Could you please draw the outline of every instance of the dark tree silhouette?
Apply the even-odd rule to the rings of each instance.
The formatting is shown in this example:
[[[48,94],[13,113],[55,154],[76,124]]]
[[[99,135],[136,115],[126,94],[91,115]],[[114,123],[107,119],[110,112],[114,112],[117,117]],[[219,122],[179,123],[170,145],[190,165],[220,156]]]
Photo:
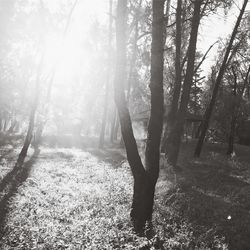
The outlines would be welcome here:
[[[148,127],[148,135],[145,156],[145,168],[140,157],[134,135],[130,116],[126,101],[124,87],[126,77],[126,39],[125,35],[126,25],[126,15],[127,1],[123,0],[118,0],[117,8],[116,31],[116,44],[117,48],[115,78],[114,80],[115,96],[115,101],[118,111],[122,134],[127,154],[128,161],[134,178],[134,192],[131,213],[131,217],[136,231],[141,232],[146,222],[151,220],[153,210],[155,186],[159,174],[160,144],[163,119],[163,50],[164,16],[164,0],[153,0],[153,15],[152,34],[151,57],[151,78],[150,82],[151,100],[151,114]]]
[[[234,28],[228,45],[225,54],[224,58],[222,63],[215,83],[210,102],[205,112],[203,120],[201,126],[200,136],[197,143],[195,150],[194,157],[199,157],[201,153],[202,148],[206,133],[207,129],[208,129],[211,116],[213,109],[215,105],[218,92],[224,73],[225,72],[228,61],[229,56],[232,48],[232,46],[238,30],[238,28],[242,19],[248,0],[244,0],[244,2],[242,8],[238,17]]]
[[[177,113],[175,121],[169,135],[168,140],[166,151],[166,155],[170,164],[175,168],[177,161],[180,148],[182,134],[183,134],[184,125],[186,113],[190,96],[190,92],[193,81],[194,69],[195,58],[198,30],[200,22],[200,16],[202,0],[196,0],[194,3],[194,8],[192,21],[191,28],[191,35],[190,35],[188,51],[187,56],[187,66],[185,78],[183,84],[183,88],[180,105],[179,109]]]

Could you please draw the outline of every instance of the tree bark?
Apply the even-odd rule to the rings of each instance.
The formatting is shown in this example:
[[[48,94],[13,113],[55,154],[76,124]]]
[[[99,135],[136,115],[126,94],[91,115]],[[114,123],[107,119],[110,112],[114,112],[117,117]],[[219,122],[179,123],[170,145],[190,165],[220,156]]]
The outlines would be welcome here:
[[[206,133],[209,126],[210,119],[215,105],[218,92],[224,73],[226,69],[227,64],[230,52],[232,48],[233,42],[236,36],[238,29],[239,26],[243,16],[248,0],[244,0],[244,2],[242,8],[238,17],[234,28],[227,48],[226,51],[224,58],[217,77],[210,102],[205,112],[203,121],[202,121],[200,137],[199,138],[196,146],[194,155],[195,157],[199,157],[201,153],[202,148]]]
[[[187,68],[185,77],[183,85],[183,89],[181,98],[180,107],[178,111],[177,116],[173,128],[170,133],[168,140],[168,146],[166,149],[166,154],[168,161],[175,169],[177,161],[181,143],[181,139],[183,132],[187,108],[190,97],[190,92],[193,81],[194,68],[196,48],[198,32],[200,21],[200,12],[202,0],[195,0],[194,5],[194,9],[191,27],[191,32],[190,36],[188,52],[187,61]]]
[[[233,95],[232,112],[231,118],[230,131],[228,141],[228,147],[227,154],[230,155],[233,153],[234,149],[234,138],[235,134],[236,118],[236,109],[237,103],[236,105],[237,97],[237,75],[233,67],[232,66],[232,70],[234,78]]]
[[[139,16],[138,16],[140,12],[139,11],[141,7],[142,1],[143,0],[140,0],[138,5],[137,10],[135,14],[135,30],[133,42],[132,47],[132,54],[130,62],[129,75],[128,79],[127,96],[127,101],[128,105],[129,105],[131,93],[131,89],[135,74],[136,69],[135,69],[137,57],[137,45],[139,28],[138,26],[139,20]]]
[[[148,130],[148,137],[146,149],[146,162],[145,169],[139,155],[135,138],[133,133],[132,124],[126,101],[124,88],[126,72],[126,38],[125,34],[126,26],[126,16],[127,0],[118,0],[117,8],[116,29],[116,42],[117,46],[115,78],[114,81],[115,101],[118,111],[122,134],[127,154],[128,161],[131,169],[134,180],[134,191],[131,212],[131,219],[135,229],[138,233],[142,232],[146,222],[151,220],[153,208],[155,184],[158,178],[159,168],[159,150],[162,126],[163,112],[163,84],[162,80],[163,76],[163,44],[164,0],[153,0],[153,15],[151,61],[151,79],[150,83],[151,97],[151,113]]]
[[[181,63],[181,47],[182,41],[181,37],[182,33],[182,0],[178,0],[177,2],[176,19],[176,30],[175,45],[176,49],[175,66],[175,81],[173,95],[172,101],[167,121],[167,125],[164,132],[161,151],[165,152],[167,145],[168,140],[169,132],[172,131],[177,112],[179,104],[179,100],[181,89],[182,74]]]

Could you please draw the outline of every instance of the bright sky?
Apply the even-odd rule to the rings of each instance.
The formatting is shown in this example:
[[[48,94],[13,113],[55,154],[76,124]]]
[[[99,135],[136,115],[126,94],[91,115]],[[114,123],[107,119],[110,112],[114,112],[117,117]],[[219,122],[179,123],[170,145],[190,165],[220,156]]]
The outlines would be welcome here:
[[[225,17],[224,12],[225,11],[221,10],[216,14],[212,15],[208,18],[205,18],[202,22],[198,44],[198,49],[205,53],[210,46],[220,38],[225,38],[232,33],[235,24],[241,8],[243,4],[243,0],[235,0],[232,7]],[[211,65],[212,65],[216,57],[218,46],[220,44],[216,44],[209,53],[206,60],[203,62],[202,69],[209,75]],[[248,2],[247,11],[250,11],[250,4]]]
[[[82,49],[82,40],[88,36],[90,22],[93,23],[96,19],[101,23],[105,23],[108,18],[108,14],[109,0],[79,0],[72,16],[71,29],[65,42],[64,51],[64,56],[68,58],[68,60],[62,60],[69,62],[61,68],[61,72],[66,72],[65,69],[70,67],[76,69],[80,59],[87,58],[90,56],[87,50]],[[233,5],[226,16],[225,15],[223,10],[221,10],[216,14],[211,15],[207,18],[203,19],[200,29],[198,44],[198,49],[205,53],[210,46],[220,38],[225,38],[231,33],[244,0],[235,0]],[[209,53],[207,59],[203,62],[202,68],[205,72],[206,75],[209,74],[210,68],[214,61],[216,56],[217,50],[219,44],[216,44]],[[60,48],[54,49],[59,46],[57,41],[55,44],[51,43],[51,51],[56,51],[60,54]],[[250,4],[248,4],[247,10],[250,11]],[[81,50],[83,54],[78,54]],[[51,57],[49,60],[53,61]],[[57,55],[53,56],[57,58]],[[70,61],[70,57],[72,57]]]

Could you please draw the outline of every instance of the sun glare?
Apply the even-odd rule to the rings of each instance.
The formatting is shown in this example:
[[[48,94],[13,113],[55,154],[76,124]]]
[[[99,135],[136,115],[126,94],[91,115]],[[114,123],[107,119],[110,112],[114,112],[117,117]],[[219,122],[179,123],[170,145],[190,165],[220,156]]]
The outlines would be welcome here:
[[[66,79],[73,78],[76,74],[86,75],[91,59],[89,44],[89,32],[94,22],[102,23],[107,17],[108,1],[93,0],[95,1],[77,1],[76,5],[73,11],[69,22],[69,26],[65,34],[52,33],[48,34],[45,38],[45,57],[44,62],[47,70],[56,70],[57,79],[64,83]]]

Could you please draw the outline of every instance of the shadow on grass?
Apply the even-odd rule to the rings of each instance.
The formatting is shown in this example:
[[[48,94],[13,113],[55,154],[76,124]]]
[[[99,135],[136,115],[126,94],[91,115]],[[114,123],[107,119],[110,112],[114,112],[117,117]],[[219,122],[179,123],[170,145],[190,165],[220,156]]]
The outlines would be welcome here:
[[[16,164],[13,169],[13,170],[8,173],[5,177],[0,184],[0,190],[1,192],[5,190],[6,188],[6,192],[0,202],[0,236],[1,236],[8,211],[8,204],[11,198],[14,196],[18,189],[18,187],[24,183],[28,177],[31,169],[36,160],[38,155],[39,155],[40,151],[39,150],[34,152],[34,153],[27,162],[25,162],[21,165],[17,163]]]
[[[181,224],[183,219],[192,225],[193,232],[196,240],[195,245],[200,244],[197,249],[204,249],[203,242],[210,249],[225,249],[222,247],[215,246],[215,238],[218,236],[225,239],[224,242],[229,245],[227,249],[237,250],[250,249],[250,184],[241,178],[241,176],[232,176],[232,168],[230,165],[230,159],[227,159],[221,145],[209,145],[204,150],[204,156],[199,159],[191,159],[190,154],[192,145],[184,145],[180,161],[183,171],[178,174],[179,185],[167,193],[166,197],[166,206],[171,208],[177,218],[175,221],[180,221],[179,224]],[[216,157],[210,158],[209,154],[213,151],[217,153]]]
[[[87,149],[87,152],[91,153],[91,154],[99,159],[99,160],[112,165],[114,167],[120,167],[126,161],[126,157],[124,155],[121,150],[118,150],[110,148],[97,149],[91,148],[93,149]]]
[[[184,219],[192,225],[193,234],[196,239],[195,245],[203,249],[201,244],[204,242],[209,249],[225,249],[223,248],[216,248],[219,246],[215,246],[215,238],[218,236],[225,239],[224,242],[229,246],[226,249],[238,250],[249,249],[250,243],[250,214],[248,210],[242,208],[236,204],[222,199],[211,194],[207,194],[203,192],[192,188],[193,189],[179,190],[175,190],[172,194],[167,196],[166,205],[172,209],[176,217],[173,221],[179,221],[180,225]]]

